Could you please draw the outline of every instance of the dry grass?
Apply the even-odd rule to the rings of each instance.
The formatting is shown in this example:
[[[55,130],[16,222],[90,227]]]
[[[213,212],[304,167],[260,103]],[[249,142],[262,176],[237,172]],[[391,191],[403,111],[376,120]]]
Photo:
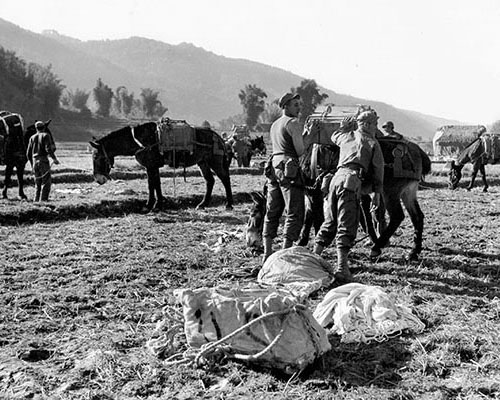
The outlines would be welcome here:
[[[264,181],[256,172],[235,170],[232,179],[237,204],[234,211],[224,211],[222,184],[215,182],[215,207],[200,212],[193,208],[205,189],[201,177],[176,178],[176,196],[173,200],[173,178],[163,177],[163,192],[171,198],[164,213],[144,214],[142,210],[147,194],[147,182],[131,174],[141,170],[124,171],[123,179],[100,186],[83,178],[67,181],[81,165],[71,165],[55,184],[51,202],[41,205],[13,200],[0,202],[0,330],[0,398],[81,399],[188,399],[202,398],[305,399],[477,399],[500,398],[500,305],[499,292],[500,256],[500,205],[498,184],[484,195],[479,189],[448,191],[444,176],[429,176],[428,189],[418,192],[426,219],[422,261],[407,265],[403,256],[409,251],[412,234],[409,218],[377,263],[369,262],[369,249],[358,243],[350,258],[356,278],[362,283],[380,285],[410,306],[427,325],[423,334],[407,336],[368,345],[346,345],[331,336],[332,351],[296,379],[230,362],[223,362],[211,368],[167,367],[146,350],[145,344],[152,336],[164,306],[172,303],[172,291],[177,288],[254,283],[260,260],[246,249],[241,238],[250,205],[249,191],[259,189]],[[326,249],[325,258],[334,263],[334,250]],[[310,300],[313,305],[320,300],[322,292]]]

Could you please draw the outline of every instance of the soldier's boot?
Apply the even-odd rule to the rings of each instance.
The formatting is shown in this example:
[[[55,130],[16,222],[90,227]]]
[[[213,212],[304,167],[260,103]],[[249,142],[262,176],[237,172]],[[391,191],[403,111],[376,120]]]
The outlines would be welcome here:
[[[348,260],[349,248],[343,247],[339,247],[341,248],[337,248],[337,271],[335,274],[335,278],[337,282],[347,283],[352,282],[353,278],[348,266]]]
[[[314,249],[314,253],[318,255],[321,255],[324,249],[324,246],[320,244],[315,244]]]
[[[285,238],[285,240],[284,240],[282,248],[285,249],[289,248],[293,246],[293,241],[291,239]]]
[[[273,239],[269,237],[264,237],[263,239],[264,253],[262,258],[262,262],[264,265],[264,263],[267,259],[273,252],[272,249]]]

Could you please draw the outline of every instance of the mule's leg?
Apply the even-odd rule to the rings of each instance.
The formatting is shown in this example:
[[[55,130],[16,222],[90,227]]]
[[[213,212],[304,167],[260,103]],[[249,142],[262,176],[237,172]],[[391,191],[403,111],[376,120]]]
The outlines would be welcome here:
[[[300,234],[298,242],[297,241],[298,246],[307,246],[309,240],[311,228],[315,225],[315,231],[317,232],[321,226],[322,220],[318,227],[316,227],[315,220],[318,217],[314,215],[318,211],[314,209],[318,207],[319,204],[315,204],[314,193],[308,193],[305,197],[305,211],[304,222]],[[322,201],[319,205],[322,209]],[[321,210],[321,216],[323,213]]]
[[[480,171],[482,176],[483,186],[483,192],[487,192],[489,187],[487,183],[486,176],[485,168],[485,164],[481,164],[479,168]]]
[[[480,161],[477,161],[477,162],[473,164],[473,169],[471,177],[471,181],[467,189],[469,191],[473,188],[476,177],[481,165]]]
[[[16,166],[16,170],[18,183],[18,193],[20,198],[27,201],[27,197],[24,192],[24,184],[23,175],[24,177],[25,164],[21,163]]]
[[[147,176],[149,196],[148,201],[146,205],[146,207],[149,211],[152,210],[155,205],[156,201],[155,193],[157,185],[160,183],[156,181],[159,180],[159,169],[157,168],[147,168]]]
[[[396,231],[404,219],[404,212],[400,200],[401,188],[396,185],[386,188],[385,186],[383,195],[385,204],[389,217],[389,225],[381,233],[380,237],[375,242],[371,250],[371,257],[378,257],[381,253],[381,249],[385,247],[388,244],[389,240]]]
[[[13,170],[13,165],[9,164],[7,164],[5,168],[4,189],[3,187],[2,196],[5,199],[9,198],[8,197],[7,192],[9,187],[11,186],[11,177]]]
[[[360,202],[361,203],[360,222],[362,228],[365,233],[369,236],[372,243],[375,243],[378,237],[373,223],[372,216],[370,211],[371,205],[371,199],[369,195],[362,195]]]
[[[211,200],[212,192],[215,181],[213,176],[212,171],[209,166],[205,161],[200,161],[198,165],[203,176],[206,182],[206,191],[204,196],[201,202],[197,205],[197,209],[203,208],[209,205]],[[227,194],[227,187],[226,192]]]
[[[416,261],[422,249],[422,245],[424,224],[424,215],[420,207],[417,199],[418,183],[411,185],[402,193],[402,200],[410,216],[414,228],[413,247],[407,259],[410,261]]]
[[[222,183],[225,189],[226,197],[226,210],[233,210],[233,198],[231,185],[230,180],[229,166],[225,164],[224,159],[220,157],[213,157],[210,167],[215,173],[218,177]],[[213,181],[213,176],[211,172],[212,171],[208,171],[212,177]],[[208,191],[208,180],[207,182],[207,193]],[[212,185],[213,188],[213,182]],[[211,188],[210,191],[211,194]]]

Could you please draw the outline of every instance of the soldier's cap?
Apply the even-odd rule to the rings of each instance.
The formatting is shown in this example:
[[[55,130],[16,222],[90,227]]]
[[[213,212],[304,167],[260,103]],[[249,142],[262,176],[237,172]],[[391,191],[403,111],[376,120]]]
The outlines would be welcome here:
[[[297,94],[293,94],[289,92],[287,93],[285,93],[279,100],[278,104],[280,108],[284,108],[288,102],[292,100],[293,99],[300,99],[300,95],[296,93]]]
[[[388,121],[381,127],[386,128],[390,128],[394,129],[394,125],[392,121]]]
[[[379,118],[376,113],[375,111],[371,110],[369,111],[364,111],[359,114],[356,119],[359,123],[367,122],[371,123],[372,122],[377,122],[377,121]]]
[[[35,124],[35,128],[38,130],[44,129],[45,125],[42,121],[36,121]]]

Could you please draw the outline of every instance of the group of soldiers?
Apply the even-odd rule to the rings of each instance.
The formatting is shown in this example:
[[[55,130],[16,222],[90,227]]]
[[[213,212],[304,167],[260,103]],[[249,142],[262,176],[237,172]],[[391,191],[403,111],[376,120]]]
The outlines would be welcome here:
[[[340,148],[339,161],[336,170],[329,181],[324,187],[324,198],[326,202],[324,207],[325,219],[315,238],[314,252],[320,256],[324,249],[335,241],[337,252],[337,263],[336,280],[346,282],[352,281],[352,277],[348,264],[348,255],[354,244],[360,218],[360,204],[361,196],[369,195],[371,199],[371,210],[376,211],[380,205],[384,174],[384,161],[382,151],[376,138],[381,134],[378,128],[378,116],[374,110],[360,112],[356,117],[349,117],[343,120],[339,129],[332,134],[331,141]],[[272,154],[265,168],[268,189],[263,231],[264,261],[272,254],[273,239],[277,236],[280,218],[285,212],[283,249],[290,248],[299,237],[305,215],[305,184],[299,163],[299,159],[314,139],[314,135],[308,135],[298,118],[301,108],[301,100],[299,94],[285,93],[279,100],[279,105],[283,112],[281,117],[272,124],[270,132],[272,147]],[[401,139],[402,135],[394,131],[394,124],[390,120],[383,125],[385,135]]]

